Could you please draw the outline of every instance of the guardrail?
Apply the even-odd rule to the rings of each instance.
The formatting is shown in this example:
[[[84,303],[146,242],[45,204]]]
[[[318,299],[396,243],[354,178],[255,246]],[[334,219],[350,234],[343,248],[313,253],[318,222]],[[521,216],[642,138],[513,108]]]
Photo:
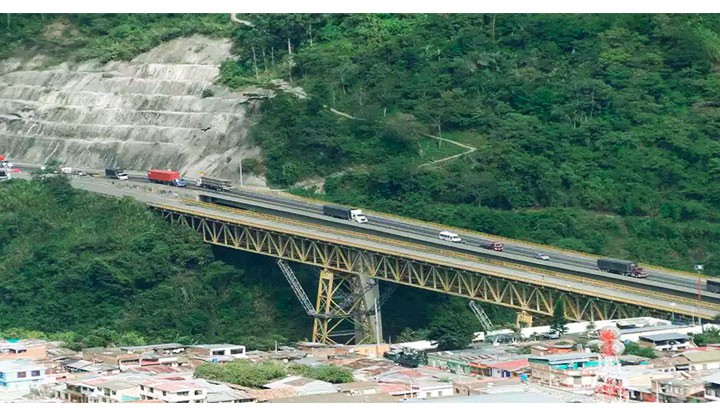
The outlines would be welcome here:
[[[499,240],[521,246],[523,245],[545,251],[552,252],[562,253],[573,256],[582,257],[596,261],[604,256],[546,245],[528,241],[514,239],[502,236],[494,235],[472,230],[454,227],[434,222],[429,222],[407,217],[392,214],[384,212],[379,212],[362,208],[364,212],[369,215],[393,219],[418,225],[452,231],[459,234],[468,235],[490,240]],[[317,204],[321,205],[330,203],[322,200],[313,199],[285,192],[277,191],[276,192],[254,188],[243,188],[243,190],[251,192],[277,196],[289,199],[293,199],[307,203]],[[701,279],[713,278],[704,275],[642,263],[638,263],[648,270],[664,271],[684,278]]]
[[[642,297],[650,297],[667,302],[667,306],[632,300],[631,304],[637,304],[649,308],[686,313],[687,311],[669,306],[672,302],[704,308],[720,312],[720,304],[703,301],[699,301],[674,295],[620,285],[616,283],[560,273],[502,261],[483,258],[461,253],[431,248],[422,245],[318,225],[312,225],[314,229],[338,235],[343,235],[356,239],[403,247],[411,250],[429,252],[440,256],[451,257],[472,262],[485,263],[490,265],[519,270],[544,276],[548,276],[616,291],[632,293]],[[473,272],[478,272],[532,284],[555,288],[564,291],[568,291],[568,287],[551,281],[544,281],[540,283],[536,280],[524,278],[496,271],[489,271],[466,267],[460,264],[434,260],[430,261],[425,257],[404,253],[395,253],[394,255],[409,258],[421,262],[430,262],[453,268],[458,268]],[[183,203],[209,209],[243,215],[296,226],[307,227],[309,223],[300,221],[252,211],[232,208],[190,199],[182,199]],[[220,221],[231,222],[236,221],[243,224],[258,226],[256,224],[239,221],[234,218],[223,217],[195,211],[186,211],[186,213],[207,217]],[[347,242],[302,232],[292,231],[296,235],[341,245],[347,244]],[[628,303],[629,299],[603,293],[602,297],[619,302]],[[598,298],[597,292],[573,288],[571,291]],[[268,226],[262,227],[278,232],[287,233],[287,229]],[[358,243],[349,244],[362,249],[377,249]],[[166,204],[164,209],[179,211],[183,210]]]

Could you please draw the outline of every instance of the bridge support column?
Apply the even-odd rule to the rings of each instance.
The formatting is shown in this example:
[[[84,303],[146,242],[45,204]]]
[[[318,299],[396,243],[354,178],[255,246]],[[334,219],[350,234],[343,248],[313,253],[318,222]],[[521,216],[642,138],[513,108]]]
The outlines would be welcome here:
[[[527,325],[524,327],[532,327],[533,320],[533,316],[529,313],[528,313],[524,310],[517,313],[516,322],[516,327],[521,328],[521,323],[525,323]]]
[[[368,313],[364,312],[366,310],[364,296],[360,295],[346,307],[348,297],[355,296],[362,287],[359,276],[347,274],[335,274],[327,270],[321,270],[316,305],[316,315],[313,327],[313,342],[328,344],[357,344],[367,342],[371,335]]]
[[[368,316],[366,323],[370,332],[368,333],[369,341],[382,343],[383,341],[381,312],[379,307],[375,310],[376,300],[378,303],[380,298],[379,285],[376,279],[375,281],[375,285],[370,289],[364,293],[363,303],[358,306],[358,312]],[[360,286],[365,287],[372,279],[366,274],[360,273],[359,278]]]

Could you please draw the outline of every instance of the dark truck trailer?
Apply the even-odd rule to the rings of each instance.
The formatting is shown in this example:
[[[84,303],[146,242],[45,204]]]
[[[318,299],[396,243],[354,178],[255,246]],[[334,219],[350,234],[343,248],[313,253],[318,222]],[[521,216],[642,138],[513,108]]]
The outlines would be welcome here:
[[[221,179],[204,176],[197,179],[197,186],[214,190],[223,191],[228,191],[232,190],[232,184],[230,180]]]
[[[720,293],[720,280],[714,280],[708,279],[707,282],[707,290],[712,292],[715,293]]]
[[[115,167],[108,167],[110,168],[105,168],[105,176],[109,178],[121,180],[128,180],[129,178],[127,173],[125,173],[123,169]]]
[[[359,223],[365,223],[368,221],[366,217],[360,209],[347,208],[338,206],[324,205],[323,208],[323,215],[346,220],[352,220]]]
[[[650,274],[641,267],[638,267],[636,263],[632,261],[610,258],[597,259],[597,266],[600,271],[618,274],[626,276],[632,276],[638,278],[646,278]]]

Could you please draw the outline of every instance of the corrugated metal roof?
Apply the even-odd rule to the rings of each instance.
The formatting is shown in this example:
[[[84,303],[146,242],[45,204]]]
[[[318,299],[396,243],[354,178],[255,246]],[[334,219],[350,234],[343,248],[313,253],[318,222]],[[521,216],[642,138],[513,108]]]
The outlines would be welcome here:
[[[707,351],[703,352],[690,352],[684,353],[681,355],[685,357],[692,363],[701,363],[715,361],[720,361],[720,351]]]
[[[664,333],[648,335],[640,336],[639,337],[640,340],[646,339],[652,342],[664,341],[675,340],[688,340],[690,336],[680,333],[674,332],[672,333]]]

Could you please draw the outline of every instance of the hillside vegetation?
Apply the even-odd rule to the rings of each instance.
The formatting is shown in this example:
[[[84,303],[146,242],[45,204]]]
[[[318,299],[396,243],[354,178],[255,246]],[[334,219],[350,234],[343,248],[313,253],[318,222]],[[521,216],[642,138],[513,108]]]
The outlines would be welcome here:
[[[63,177],[30,181],[18,180],[0,184],[3,201],[0,219],[0,336],[23,336],[23,332],[8,330],[14,328],[40,331],[51,337],[66,340],[77,346],[177,341],[186,342],[236,342],[252,347],[271,348],[277,339],[281,343],[305,337],[310,320],[297,313],[296,300],[282,282],[282,278],[266,259],[225,251],[213,252],[191,229],[168,224],[138,203],[128,199],[116,200],[73,189]],[[230,263],[215,259],[231,257]]]
[[[267,102],[254,135],[266,152],[269,181],[285,186],[313,176],[327,176],[324,188],[328,199],[507,236],[691,270],[694,263],[703,262],[710,273],[720,274],[720,188],[714,185],[720,173],[720,111],[716,91],[720,76],[720,17],[713,15],[317,15],[274,18],[247,16],[257,27],[235,31],[239,60],[225,65],[236,81],[253,79],[257,56],[287,54],[288,38],[292,45],[292,69],[284,76],[303,86],[310,98],[302,100],[287,95]],[[447,137],[473,146],[479,150],[449,162],[420,167],[428,158],[425,134]],[[437,160],[453,144],[437,143]],[[330,108],[352,115],[355,119],[337,116]]]

